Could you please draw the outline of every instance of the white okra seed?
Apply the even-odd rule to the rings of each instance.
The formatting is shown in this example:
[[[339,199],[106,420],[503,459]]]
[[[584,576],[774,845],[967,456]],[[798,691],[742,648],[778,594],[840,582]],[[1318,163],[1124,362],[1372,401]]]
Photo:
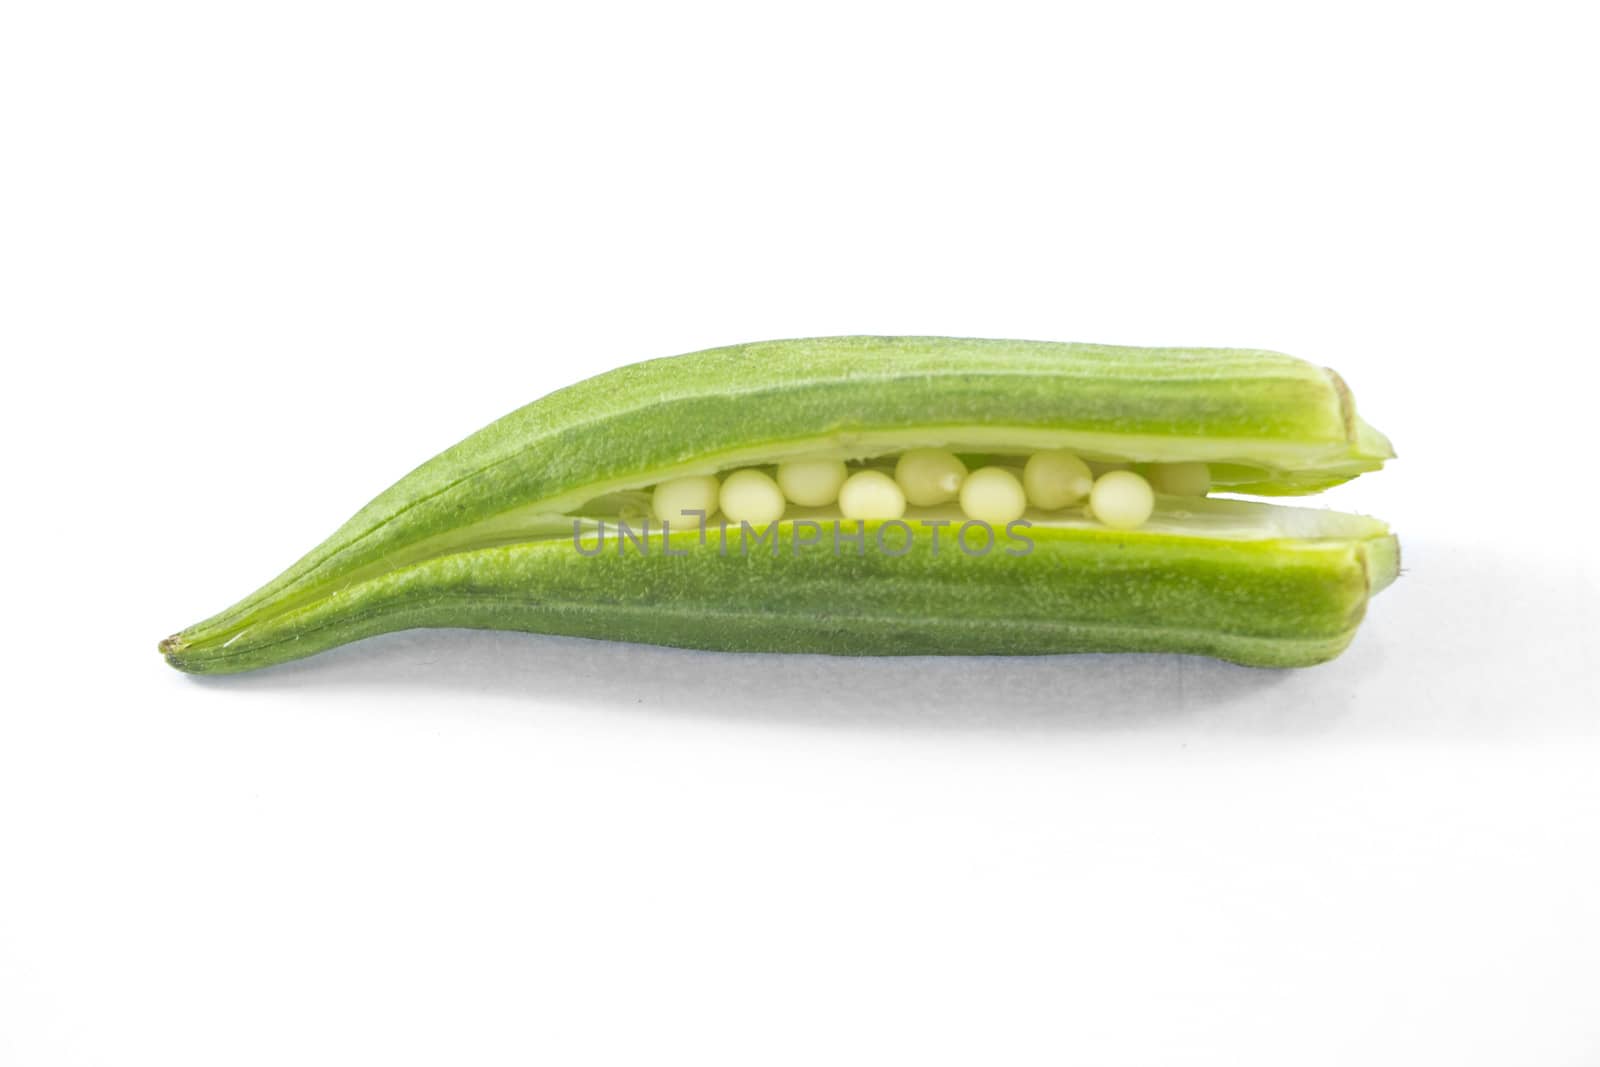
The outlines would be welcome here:
[[[1095,518],[1105,525],[1117,529],[1130,529],[1138,527],[1148,520],[1153,511],[1154,495],[1149,483],[1137,473],[1130,471],[1112,471],[1102,475],[1097,479],[1091,492],[1089,507]]]
[[[778,464],[777,481],[786,499],[796,504],[808,507],[823,507],[834,503],[848,474],[846,466],[842,460],[799,460]]]
[[[1011,471],[993,466],[979,469],[968,476],[960,487],[960,507],[968,518],[999,527],[1021,517],[1026,510],[1027,498],[1023,485]]]
[[[717,477],[708,475],[674,479],[660,483],[655,487],[651,500],[651,509],[656,518],[680,527],[698,527],[717,512],[719,504],[719,483]],[[685,512],[704,512],[703,516]]]
[[[1148,470],[1148,479],[1155,491],[1172,495],[1195,497],[1204,497],[1210,489],[1211,479],[1208,465],[1202,462],[1152,463]]]
[[[1054,510],[1077,504],[1089,495],[1094,483],[1094,476],[1087,463],[1072,453],[1064,450],[1050,450],[1037,453],[1029,458],[1023,471],[1023,483],[1028,499],[1034,506],[1046,510]]]
[[[841,487],[838,497],[840,512],[846,519],[867,520],[899,519],[906,511],[907,499],[900,486],[885,473],[874,470],[861,470],[851,475]]]
[[[785,510],[784,496],[776,481],[760,470],[743,469],[732,473],[723,482],[719,498],[720,509],[731,522],[748,522],[754,525],[768,524],[781,518]]]
[[[911,449],[901,455],[896,465],[894,477],[909,503],[916,506],[931,506],[955,499],[967,474],[967,469],[958,457],[946,450],[930,448]]]

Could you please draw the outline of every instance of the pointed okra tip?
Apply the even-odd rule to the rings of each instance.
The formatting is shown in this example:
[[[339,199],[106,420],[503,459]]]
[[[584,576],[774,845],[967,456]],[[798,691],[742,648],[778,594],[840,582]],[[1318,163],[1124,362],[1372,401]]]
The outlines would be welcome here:
[[[185,664],[183,654],[188,647],[188,643],[181,633],[175,633],[161,640],[158,645],[158,650],[166,660],[169,665],[180,670],[189,670]]]

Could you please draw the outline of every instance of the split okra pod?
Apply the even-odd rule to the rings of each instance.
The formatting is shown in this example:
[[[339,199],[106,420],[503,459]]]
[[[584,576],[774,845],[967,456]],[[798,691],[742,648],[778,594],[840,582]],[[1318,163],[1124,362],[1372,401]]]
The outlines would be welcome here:
[[[229,673],[277,664],[379,633],[418,627],[499,628],[719,650],[852,654],[1038,654],[1089,651],[1187,652],[1258,666],[1305,666],[1333,658],[1350,642],[1371,597],[1397,576],[1398,544],[1384,523],[1364,516],[1208,496],[1209,491],[1271,496],[1308,494],[1377,469],[1394,454],[1387,440],[1358,417],[1349,391],[1335,373],[1275,352],[914,337],[839,337],[746,344],[625,366],[544,397],[488,426],[406,475],[280,576],[234,606],[161,642],[167,661],[186,672]]]

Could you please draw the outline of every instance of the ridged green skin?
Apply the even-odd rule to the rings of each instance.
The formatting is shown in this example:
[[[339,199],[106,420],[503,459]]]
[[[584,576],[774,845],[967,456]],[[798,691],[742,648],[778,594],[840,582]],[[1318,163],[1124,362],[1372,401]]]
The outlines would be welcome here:
[[[759,544],[730,535],[726,557],[715,535],[701,542],[697,532],[673,532],[673,555],[608,536],[600,555],[581,556],[569,538],[475,550],[400,569],[267,622],[230,647],[197,648],[173,656],[175,665],[194,672],[235,672],[295,659],[364,637],[415,627],[499,628],[720,650],[852,654],[1027,654],[1100,651],[1187,652],[1259,666],[1306,666],[1327,660],[1346,648],[1364,614],[1370,591],[1393,578],[1392,539],[1248,542],[1103,531],[1029,530],[1033,551],[1013,557],[1023,544],[1000,539],[986,556],[968,556],[945,527],[935,556],[932,529],[913,524],[910,549],[897,557],[876,550],[877,523],[865,523],[866,551],[842,537],[838,556],[829,530],[822,543],[795,548],[791,521]],[[901,551],[905,532],[895,527],[884,534],[890,551]]]
[[[962,440],[975,429],[994,439],[1042,434],[1124,443],[1111,452],[1137,459],[1181,458],[1221,440],[1245,474],[1230,487],[1264,494],[1311,491],[1377,467],[1391,454],[1387,442],[1356,417],[1348,392],[1332,373],[1280,354],[1257,351],[1158,349],[967,339],[849,337],[759,343],[636,364],[579,383],[518,410],[429,461],[371,502],[324,543],[254,595],[161,644],[172,665],[194,672],[238,671],[282,662],[375,633],[420,626],[499,627],[717,649],[847,653],[1032,653],[1101,650],[1197,652],[1261,665],[1297,665],[1328,659],[1348,642],[1374,583],[1368,568],[1371,540],[1245,541],[1087,530],[1033,532],[1038,548],[1028,557],[972,559],[956,552],[836,559],[809,552],[776,560],[730,557],[697,546],[685,557],[582,557],[562,534],[496,547],[483,525],[511,513],[526,527],[560,531],[562,514],[599,492],[647,486],[670,475],[819,443],[862,455],[885,451],[884,440],[922,441],[948,427]]]

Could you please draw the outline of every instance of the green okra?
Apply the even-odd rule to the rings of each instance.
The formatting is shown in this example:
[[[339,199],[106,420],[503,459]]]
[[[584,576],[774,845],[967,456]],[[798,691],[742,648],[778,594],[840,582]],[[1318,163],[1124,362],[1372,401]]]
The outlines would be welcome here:
[[[226,673],[273,665],[378,633],[417,627],[502,628],[710,649],[868,654],[1032,654],[1085,651],[1187,651],[1260,666],[1304,666],[1336,656],[1351,640],[1368,602],[1398,571],[1398,544],[1382,522],[1362,516],[1194,495],[1189,474],[1223,492],[1273,496],[1311,493],[1379,468],[1394,452],[1361,418],[1338,375],[1282,354],[1252,350],[1148,349],[1057,343],[914,337],[842,337],[755,343],[628,365],[551,394],[497,421],[404,476],[282,575],[228,609],[161,642],[167,661],[186,672]],[[1055,468],[1085,476],[1057,497],[1035,475]],[[711,515],[651,514],[701,494]],[[939,502],[917,504],[930,485]]]

